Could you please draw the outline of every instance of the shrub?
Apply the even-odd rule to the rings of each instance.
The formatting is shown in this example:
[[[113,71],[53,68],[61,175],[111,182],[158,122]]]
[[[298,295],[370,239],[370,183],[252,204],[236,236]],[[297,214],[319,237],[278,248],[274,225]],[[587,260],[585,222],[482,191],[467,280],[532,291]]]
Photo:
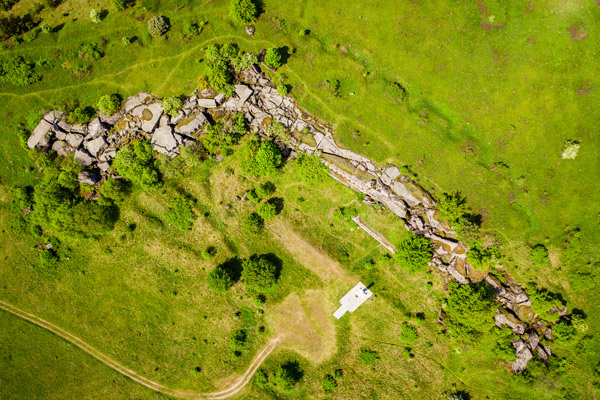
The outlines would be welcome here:
[[[528,285],[527,292],[531,301],[533,310],[543,319],[550,322],[556,322],[561,317],[557,312],[551,311],[556,307],[560,310],[564,305],[559,295],[552,293],[545,289],[539,289],[532,285]]]
[[[19,2],[19,0],[0,0],[0,10],[5,11],[7,11],[11,9],[15,4]]]
[[[563,344],[568,345],[572,344],[574,340],[576,335],[576,331],[574,327],[570,324],[563,320],[562,320],[552,327],[552,338],[554,342]]]
[[[42,270],[46,271],[50,271],[55,269],[59,261],[59,257],[53,249],[43,249],[39,254],[40,266]]]
[[[120,110],[121,106],[121,99],[119,95],[115,94],[107,94],[109,95],[104,95],[100,97],[97,103],[97,107],[105,114],[109,116],[113,115],[115,113]]]
[[[500,256],[500,252],[497,248],[492,246],[484,249],[480,241],[475,241],[471,246],[467,254],[467,261],[474,269],[479,270],[486,270],[495,266],[497,260]]]
[[[443,219],[447,220],[452,223],[458,220],[469,211],[465,198],[458,192],[453,193],[444,193],[441,200],[438,205],[438,210],[439,216]]]
[[[299,366],[297,362],[292,362],[288,361],[288,362],[278,365],[275,369],[273,375],[270,380],[273,386],[278,390],[282,392],[287,392],[291,390],[301,378],[303,373]]]
[[[282,160],[281,154],[278,148],[271,142],[266,141],[261,143],[254,139],[246,144],[244,151],[241,157],[241,161],[240,165],[242,170],[254,176],[267,176],[273,174],[280,167]]]
[[[183,25],[182,32],[185,36],[191,37],[197,35],[200,31],[198,24],[195,23],[191,21],[185,21]]]
[[[237,330],[229,341],[229,346],[232,351],[237,352],[241,351],[246,345],[247,343],[248,338],[247,334],[245,330]]]
[[[265,198],[271,195],[275,192],[276,188],[274,184],[272,182],[268,181],[267,181],[255,189],[256,195],[257,195],[261,198]]]
[[[418,339],[418,335],[416,329],[408,324],[409,323],[403,323],[401,327],[401,329],[400,340],[404,342],[406,344],[410,346],[414,344]]]
[[[510,362],[514,361],[516,357],[514,348],[512,345],[514,338],[513,332],[509,328],[505,328],[501,329],[496,327],[493,331],[496,338],[496,346],[492,349],[493,353],[501,358],[506,361]]]
[[[207,277],[207,283],[210,289],[215,293],[225,293],[235,282],[235,281],[232,275],[232,271],[224,265],[219,265],[210,272]]]
[[[170,28],[168,20],[163,16],[153,16],[148,22],[147,29],[151,36],[155,38],[164,35]]]
[[[359,353],[359,358],[362,364],[366,365],[370,365],[374,363],[376,361],[380,359],[379,354],[375,351],[362,348]]]
[[[298,171],[300,175],[303,180],[309,183],[314,183],[321,182],[327,177],[329,169],[321,160],[317,155],[302,153],[297,159],[295,164]]]
[[[494,294],[490,287],[483,283],[476,284],[460,285],[453,283],[449,285],[450,291],[446,304],[445,311],[450,320],[449,326],[449,330],[456,336],[462,335],[465,340],[470,336],[474,336],[489,329],[493,324],[493,317],[496,311],[494,304]]]
[[[50,25],[46,24],[41,24],[40,27],[41,31],[46,34],[52,33],[53,29]]]
[[[175,117],[179,115],[179,110],[183,107],[183,103],[180,97],[176,96],[172,96],[163,100],[162,104],[164,109],[164,112],[169,115],[173,117]]]
[[[225,63],[221,62],[216,62],[208,65],[208,70],[206,76],[209,86],[219,92],[227,91],[232,82],[233,78],[230,72]]]
[[[257,213],[266,221],[273,219],[276,215],[276,205],[269,202],[264,202],[260,204],[259,204],[257,208]]]
[[[323,391],[327,394],[330,394],[337,387],[337,383],[335,379],[332,375],[328,374],[323,377],[322,382]]]
[[[279,268],[270,259],[263,255],[254,255],[242,261],[242,280],[247,287],[259,292],[265,292],[272,291],[279,278]]]
[[[78,107],[74,109],[69,113],[69,117],[68,119],[70,123],[75,123],[83,125],[88,124],[94,115],[96,111],[91,107]]]
[[[243,229],[245,233],[250,234],[257,234],[261,232],[264,228],[264,221],[262,217],[256,213],[252,213],[245,218],[243,222]]]
[[[128,46],[132,44],[132,40],[129,37],[125,36],[124,37],[123,36],[121,40],[123,44],[123,45]]]
[[[109,199],[114,202],[118,203],[122,202],[129,193],[130,192],[130,188],[128,183],[122,180],[118,180],[111,177],[112,178],[107,179],[100,189],[100,193],[102,197]]]
[[[580,145],[578,141],[570,140],[566,140],[563,146],[562,157],[562,159],[575,159],[577,155]]]
[[[531,249],[531,257],[534,264],[534,265],[539,266],[544,266],[548,263],[549,259],[548,255],[548,251],[544,245],[538,244]]]
[[[413,274],[422,270],[426,267],[430,260],[433,253],[433,249],[430,240],[424,237],[409,233],[408,237],[402,241],[398,247],[396,256],[395,257],[400,266],[406,269],[409,274]]]
[[[230,16],[237,22],[241,24],[247,24],[256,21],[257,16],[258,12],[256,4],[253,0],[230,0]]]
[[[266,298],[263,294],[259,294],[253,298],[254,305],[259,308],[263,306],[264,306],[265,302],[266,302]]]
[[[230,60],[231,65],[236,72],[240,72],[249,68],[253,65],[258,63],[258,57],[253,53],[244,53]]]
[[[31,30],[35,27],[36,23],[31,14],[29,13],[22,16],[8,15],[4,17],[0,16],[0,40],[5,40],[13,36],[19,35],[27,32]]]
[[[341,84],[338,78],[332,78],[325,81],[325,86],[335,97],[339,97],[340,95],[340,90]]]
[[[122,11],[126,8],[128,0],[111,0],[111,2],[116,11]]]
[[[194,203],[195,202],[184,196],[179,196],[174,199],[172,207],[168,209],[165,215],[165,219],[171,224],[183,230],[191,230],[192,227],[197,217],[192,208]]]
[[[595,283],[594,279],[591,273],[574,270],[569,272],[569,282],[571,289],[578,292],[581,291],[585,291],[594,287]]]
[[[283,85],[279,85],[276,89],[278,94],[283,97],[287,96],[287,95],[289,92],[288,86],[284,84]]]
[[[386,89],[387,93],[393,100],[400,101],[404,100],[406,98],[407,92],[405,88],[400,84],[396,82],[390,82],[392,83],[388,83]]]
[[[265,57],[265,64],[270,67],[275,68],[279,68],[282,64],[282,57],[281,50],[278,48],[268,48]]]
[[[205,134],[202,143],[205,149],[211,154],[216,154],[220,152],[224,155],[231,153],[234,145],[238,143],[240,139],[246,131],[243,114],[239,113],[234,113],[228,120],[214,124],[206,128]]]
[[[258,196],[255,190],[252,190],[247,193],[247,198],[251,201],[258,204],[260,202],[261,198],[262,197]]]
[[[158,171],[154,157],[154,151],[148,141],[139,141],[124,147],[117,151],[113,164],[113,166],[120,175],[130,180],[135,184],[144,189],[155,189],[162,186],[162,180]]]
[[[15,85],[23,86],[29,85],[38,81],[42,78],[36,73],[35,73],[33,64],[25,60],[20,56],[16,56],[8,60],[4,60],[0,62],[0,79],[1,79]]]
[[[101,12],[95,9],[91,9],[89,16],[92,22],[96,23],[100,23],[102,19],[101,18]]]
[[[204,260],[208,260],[211,259],[213,255],[211,251],[211,249],[205,249],[201,251],[201,256]]]
[[[262,389],[266,388],[266,387],[268,383],[268,376],[265,370],[261,368],[255,374],[253,380],[254,384],[259,388]]]

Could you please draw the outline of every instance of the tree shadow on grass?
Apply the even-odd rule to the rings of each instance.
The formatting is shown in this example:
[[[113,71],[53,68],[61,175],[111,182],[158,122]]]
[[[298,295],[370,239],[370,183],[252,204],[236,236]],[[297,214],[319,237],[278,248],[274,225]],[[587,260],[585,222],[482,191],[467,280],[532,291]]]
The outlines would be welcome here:
[[[268,200],[268,203],[273,204],[275,207],[276,213],[277,215],[281,213],[284,207],[284,199],[280,197],[275,197]]]
[[[241,278],[242,266],[240,259],[236,257],[231,258],[218,266],[218,268],[224,269],[229,275],[231,279],[234,283],[238,282]]]

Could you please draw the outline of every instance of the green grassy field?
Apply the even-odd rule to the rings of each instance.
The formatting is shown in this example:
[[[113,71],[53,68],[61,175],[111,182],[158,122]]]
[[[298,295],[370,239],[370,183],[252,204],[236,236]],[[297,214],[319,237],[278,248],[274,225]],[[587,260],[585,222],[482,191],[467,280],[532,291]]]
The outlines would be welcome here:
[[[228,2],[147,1],[117,13],[108,2],[66,1],[53,11],[46,7],[39,16],[58,31],[15,45],[6,40],[0,58],[19,54],[29,61],[47,60],[48,65],[36,67],[43,80],[23,88],[0,81],[1,140],[0,161],[0,298],[61,326],[142,375],[169,386],[210,391],[219,379],[243,371],[256,352],[277,330],[277,309],[290,294],[313,289],[334,304],[346,286],[323,279],[287,247],[284,227],[305,238],[312,248],[339,262],[350,277],[374,284],[379,299],[336,324],[334,354],[322,363],[298,341],[275,353],[266,367],[286,358],[298,360],[305,371],[295,398],[436,398],[454,384],[479,398],[595,398],[591,374],[598,362],[600,315],[596,290],[576,291],[569,286],[570,272],[582,268],[597,275],[599,210],[598,95],[599,9],[593,1],[556,1],[498,5],[499,2],[397,1],[359,2],[266,2],[252,38],[228,19]],[[9,187],[34,183],[40,178],[29,155],[20,146],[13,126],[72,100],[92,106],[100,95],[117,90],[123,97],[144,90],[160,96],[190,94],[205,67],[202,50],[207,44],[234,41],[248,51],[286,45],[291,56],[275,76],[292,85],[291,93],[303,107],[333,125],[341,144],[380,163],[412,166],[420,183],[434,194],[459,190],[482,218],[484,228],[503,237],[504,267],[521,283],[532,281],[564,295],[570,309],[579,307],[588,315],[589,337],[574,348],[552,345],[558,356],[569,356],[569,367],[559,382],[539,380],[532,387],[512,378],[486,341],[458,353],[445,337],[438,336],[437,313],[444,298],[442,277],[429,273],[411,277],[394,267],[361,268],[366,260],[384,253],[364,232],[353,230],[331,216],[336,208],[362,198],[333,181],[311,187],[301,181],[291,166],[272,179],[285,208],[258,241],[239,232],[240,217],[249,213],[254,205],[234,199],[257,184],[240,176],[234,156],[211,168],[203,166],[187,177],[170,180],[164,192],[134,193],[126,202],[115,230],[96,242],[74,242],[58,273],[49,275],[39,273],[37,251],[29,238],[12,233]],[[0,334],[7,349],[0,378],[3,398],[159,398],[47,333],[2,313]],[[238,285],[226,295],[212,295],[205,283],[206,274],[220,262],[254,253],[275,253],[282,261],[282,279],[275,293],[268,296],[263,317]],[[166,225],[163,216],[177,186],[199,199],[195,210],[200,217],[189,233]],[[66,52],[91,41],[105,53],[83,77],[74,77],[62,66]],[[401,221],[388,213],[363,206],[356,206],[367,222],[396,244],[405,234]],[[400,323],[419,311],[426,314],[409,361],[398,338]],[[142,21],[156,13],[169,16],[173,28],[164,38],[151,40]],[[249,347],[234,361],[227,344],[231,334],[244,326],[251,332]],[[575,261],[565,262],[565,237],[572,227],[582,230],[582,251]],[[552,265],[542,268],[532,266],[528,247],[543,242],[550,250]],[[321,378],[339,367],[345,371],[337,389],[327,397],[321,389]],[[209,21],[197,37],[181,38],[184,20]],[[561,160],[562,146],[567,139],[580,141],[581,147],[576,160]],[[368,367],[357,362],[360,348],[375,349],[383,358]],[[403,102],[390,98],[389,84],[400,83],[409,93]],[[246,398],[277,398],[281,395],[250,386]],[[103,22],[94,25],[88,17],[90,8],[109,10]],[[218,249],[215,259],[203,260],[199,254],[210,245]],[[324,85],[331,78],[341,81],[337,98]],[[35,2],[22,0],[12,11],[25,14]],[[136,38],[130,46],[122,45],[122,37]],[[317,321],[314,325],[323,329],[333,322]],[[311,316],[311,304],[302,305]]]

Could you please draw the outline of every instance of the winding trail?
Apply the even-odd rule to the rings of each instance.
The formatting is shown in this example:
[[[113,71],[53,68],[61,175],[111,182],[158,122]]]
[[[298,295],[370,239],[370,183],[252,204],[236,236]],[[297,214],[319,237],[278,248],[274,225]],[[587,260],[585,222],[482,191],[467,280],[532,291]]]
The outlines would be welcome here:
[[[270,340],[255,357],[246,371],[239,377],[227,388],[219,391],[207,393],[201,393],[177,389],[172,389],[150,380],[140,375],[112,359],[82,340],[57,326],[34,315],[26,312],[10,304],[0,301],[0,309],[12,314],[22,319],[47,330],[79,348],[106,365],[132,380],[154,391],[170,396],[183,399],[206,400],[215,400],[226,399],[234,396],[240,392],[248,383],[258,368],[282,340],[282,336],[277,336]]]

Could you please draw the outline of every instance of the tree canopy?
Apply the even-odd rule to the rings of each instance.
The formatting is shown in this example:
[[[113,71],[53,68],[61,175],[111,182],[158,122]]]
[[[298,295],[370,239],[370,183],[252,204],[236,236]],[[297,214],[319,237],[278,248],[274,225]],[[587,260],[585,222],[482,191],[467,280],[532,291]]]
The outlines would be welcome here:
[[[269,141],[265,141],[261,143],[258,139],[254,138],[247,143],[242,151],[240,166],[243,171],[254,176],[267,176],[276,172],[281,165],[282,161],[281,153],[275,144]]]
[[[247,24],[256,21],[257,16],[258,12],[257,6],[253,0],[230,0],[230,14],[233,19],[237,22],[241,24]]]
[[[279,277],[279,267],[268,257],[264,255],[254,255],[242,261],[242,282],[248,287],[258,292],[268,292],[274,289]]]
[[[397,248],[397,253],[395,257],[400,266],[405,269],[411,274],[418,272],[424,269],[431,259],[433,253],[433,249],[431,245],[431,241],[425,237],[419,236],[409,232],[408,237],[403,240]]]

